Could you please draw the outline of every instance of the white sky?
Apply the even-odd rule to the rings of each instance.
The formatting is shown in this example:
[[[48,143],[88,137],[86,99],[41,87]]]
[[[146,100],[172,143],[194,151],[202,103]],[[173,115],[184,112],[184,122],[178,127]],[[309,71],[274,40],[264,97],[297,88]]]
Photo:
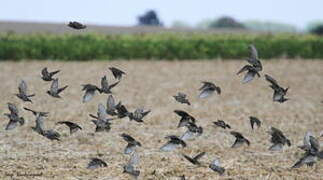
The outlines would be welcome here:
[[[292,24],[302,28],[310,21],[323,19],[323,15],[322,11],[323,5],[323,0],[2,0],[0,7],[0,20],[34,21],[45,22],[65,22],[75,20],[86,23],[102,24],[107,25],[135,25],[137,22],[136,16],[143,14],[146,10],[155,9],[163,23],[170,26],[174,20],[180,20],[188,23],[194,25],[204,19],[210,19],[225,15],[231,16],[241,21],[250,20],[273,21]]]

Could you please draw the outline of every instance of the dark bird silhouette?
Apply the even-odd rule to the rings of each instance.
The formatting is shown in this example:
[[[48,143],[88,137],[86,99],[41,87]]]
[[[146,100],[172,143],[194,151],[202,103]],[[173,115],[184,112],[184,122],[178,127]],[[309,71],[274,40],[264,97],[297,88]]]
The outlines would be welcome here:
[[[254,128],[255,123],[259,129],[261,126],[261,122],[257,117],[251,116],[249,117],[250,121],[251,127],[253,130]]]
[[[203,157],[205,154],[205,152],[202,152],[198,154],[192,158],[184,154],[183,153],[183,157],[189,161],[191,163],[195,165],[196,165],[200,166],[201,164],[199,161],[199,159]]]
[[[126,73],[119,69],[114,67],[109,67],[109,69],[112,73],[115,79],[120,81],[123,75],[126,75]]]
[[[83,86],[82,92],[83,91],[85,91],[85,93],[83,97],[83,103],[87,102],[91,100],[95,94],[95,91],[97,91],[101,93],[101,89],[99,88],[95,85],[90,84],[81,85]]]
[[[51,85],[50,90],[47,91],[47,95],[48,94],[53,97],[57,98],[61,98],[61,96],[59,94],[63,91],[68,87],[67,85],[61,88],[57,87],[59,86],[58,84],[58,80],[57,78],[53,80]]]
[[[87,26],[80,23],[76,21],[71,21],[73,22],[69,22],[68,26],[72,28],[77,30],[84,29],[87,27]]]
[[[177,95],[173,96],[176,101],[183,104],[191,105],[188,99],[187,100],[187,95],[183,93],[179,92],[178,91]]]
[[[285,98],[285,94],[286,95],[289,88],[290,87],[285,88],[281,87],[277,82],[275,79],[270,76],[266,74],[265,77],[266,80],[272,84],[268,87],[270,87],[274,90],[273,97],[273,101],[279,102],[282,103],[288,100],[288,98]]]
[[[120,100],[118,104],[115,103],[115,100],[113,96],[111,95],[110,94],[107,100],[107,106],[106,110],[107,114],[111,115],[112,116],[118,115],[117,108],[122,105],[121,104]]]
[[[232,148],[237,148],[241,146],[245,143],[249,146],[250,146],[250,141],[244,137],[241,133],[233,131],[231,131],[230,134],[234,136],[235,136],[236,140],[235,141],[231,147]]]
[[[215,125],[220,127],[224,129],[228,128],[231,129],[231,126],[223,121],[224,120],[219,120],[215,122],[213,122]]]
[[[247,72],[244,77],[242,81],[242,83],[247,83],[253,80],[256,75],[259,77],[261,77],[260,76],[259,72],[262,71],[263,68],[261,62],[258,57],[258,53],[256,48],[253,44],[249,45],[250,56],[251,57],[247,58],[247,62],[251,65],[246,65],[237,72],[237,76],[238,75],[243,72],[247,71]]]
[[[72,134],[78,131],[78,130],[82,130],[82,129],[78,124],[68,121],[60,121],[55,124],[64,124],[69,127],[70,131],[70,134]]]
[[[199,90],[201,91],[199,95],[199,98],[206,98],[210,96],[215,92],[218,92],[216,93],[221,94],[221,89],[220,87],[215,85],[215,84],[211,82],[203,81],[202,84],[203,84],[201,88]]]
[[[93,115],[94,114],[90,114],[88,115],[96,120],[92,120],[92,122],[96,125],[96,129],[95,132],[100,132],[104,131],[109,132],[111,128],[111,124],[110,121],[114,119],[110,118],[107,118],[107,115],[105,107],[101,103],[98,105],[98,109],[97,116]]]
[[[268,133],[270,133],[272,137],[271,138],[271,143],[273,143],[273,145],[268,149],[274,151],[278,151],[282,149],[285,144],[288,144],[286,145],[291,146],[291,144],[290,140],[286,138],[282,131],[276,128],[272,127],[271,126],[271,131]]]
[[[33,112],[36,118],[36,126],[31,128],[39,134],[51,140],[55,140],[59,141],[60,135],[57,131],[53,130],[45,130],[44,125],[44,121],[46,116],[47,118],[47,113],[42,112],[38,112],[31,110],[27,108],[24,108],[27,110]]]
[[[116,86],[119,82],[119,81],[114,83],[110,85],[108,84],[107,77],[105,76],[101,78],[101,93],[109,94],[113,93],[111,91],[112,88]]]
[[[133,177],[136,178],[140,175],[140,171],[139,170],[135,170],[135,168],[139,163],[139,157],[138,153],[134,151],[131,156],[130,159],[127,164],[123,166],[123,173],[125,173],[129,174]]]
[[[130,154],[134,152],[136,147],[139,146],[141,146],[141,143],[129,135],[125,133],[124,133],[120,135],[126,142],[127,140],[128,145],[126,147],[124,151],[124,154]]]
[[[151,111],[152,110],[146,110],[146,111],[142,108],[137,108],[134,112],[130,112],[129,111],[128,116],[131,122],[131,120],[133,120],[137,122],[143,122],[143,118],[148,115]]]
[[[104,161],[98,158],[92,158],[90,162],[88,164],[87,169],[94,169],[102,167],[107,167],[107,163]]]
[[[216,158],[209,166],[209,168],[216,172],[220,175],[223,175],[225,171],[226,170],[222,167],[221,166],[219,160]]]
[[[174,135],[169,135],[171,136],[166,136],[165,138],[170,140],[164,145],[159,149],[162,151],[172,151],[176,149],[176,148],[180,146],[184,148],[186,147],[186,143],[181,139]]]
[[[120,106],[116,106],[117,114],[118,118],[122,118],[127,117],[129,113],[125,106],[121,104]]]
[[[180,121],[177,127],[180,128],[178,127],[183,127],[187,125],[190,122],[195,123],[196,119],[195,121],[195,118],[186,112],[181,110],[174,110],[174,111],[177,115],[181,117]]]
[[[200,125],[199,128],[195,123],[189,122],[186,125],[187,129],[188,127],[187,131],[179,138],[181,139],[185,141],[185,140],[189,140],[195,137],[200,136],[203,134],[203,129]]]
[[[61,71],[59,70],[51,72],[48,72],[47,67],[46,67],[42,69],[41,73],[42,77],[41,78],[45,81],[51,81],[53,80],[53,76],[59,72]]]
[[[10,114],[7,113],[3,114],[9,118],[9,121],[7,125],[6,126],[5,130],[11,130],[17,127],[18,124],[20,124],[20,126],[24,125],[25,122],[23,117],[19,117],[19,112],[15,104],[11,103],[8,103],[8,108],[10,112]]]
[[[35,94],[28,95],[27,93],[28,89],[27,84],[24,80],[22,80],[18,87],[19,93],[15,95],[19,98],[25,102],[30,102],[32,103],[31,99],[29,98],[35,96]]]

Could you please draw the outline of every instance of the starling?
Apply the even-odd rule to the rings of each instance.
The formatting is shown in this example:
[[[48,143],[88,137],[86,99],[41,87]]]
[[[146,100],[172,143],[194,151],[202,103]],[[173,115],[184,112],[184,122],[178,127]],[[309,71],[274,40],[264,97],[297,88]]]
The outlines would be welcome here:
[[[113,96],[111,95],[110,94],[107,100],[107,106],[106,113],[112,116],[118,115],[117,110],[118,107],[122,105],[121,104],[120,100],[118,104],[115,104],[115,100]]]
[[[115,79],[120,81],[122,77],[122,75],[126,75],[126,73],[119,69],[114,67],[109,67],[109,69],[112,73]]]
[[[201,91],[199,95],[199,98],[206,98],[210,96],[211,96],[216,90],[217,94],[221,94],[221,89],[220,87],[215,85],[214,83],[210,82],[203,81],[202,83],[204,84],[202,86],[199,90]]]
[[[201,165],[199,161],[200,157],[201,159],[205,154],[205,152],[202,152],[198,154],[192,158],[184,154],[183,155],[185,159],[186,159],[191,163],[195,165],[201,166],[199,165]]]
[[[107,167],[107,163],[104,161],[98,158],[92,158],[87,167],[87,169],[94,169],[102,167]]]
[[[173,96],[177,102],[184,104],[191,105],[188,99],[187,100],[187,95],[183,93],[179,92],[178,93],[178,94],[174,96]]]
[[[83,91],[85,91],[85,93],[83,97],[83,103],[87,102],[91,100],[95,94],[95,91],[99,91],[101,94],[101,89],[99,88],[95,85],[90,84],[81,85],[83,86],[82,92]]]
[[[234,136],[235,136],[236,139],[234,143],[231,147],[232,148],[237,148],[241,146],[245,143],[249,146],[250,146],[250,141],[244,137],[241,133],[233,131],[231,131],[230,134]]]
[[[57,78],[53,80],[51,85],[50,90],[47,91],[47,95],[48,94],[53,97],[57,98],[61,98],[62,97],[58,95],[68,87],[67,85],[61,88],[58,88],[58,80]]]
[[[135,150],[131,155],[130,159],[127,164],[123,166],[123,173],[125,173],[129,174],[133,177],[136,178],[140,175],[140,171],[139,170],[135,170],[135,165],[136,167],[139,163],[139,156]]]
[[[213,122],[215,125],[220,127],[224,129],[228,128],[231,129],[231,126],[223,121],[224,120],[219,120],[215,122]]]
[[[6,130],[11,130],[17,127],[18,124],[20,124],[20,126],[24,125],[25,122],[23,117],[19,117],[19,112],[15,104],[9,103],[8,104],[8,108],[10,112],[10,114],[7,113],[3,114],[9,118],[9,121],[5,129]]]
[[[47,67],[46,67],[42,69],[41,73],[42,77],[41,78],[45,81],[51,81],[54,79],[52,77],[59,72],[61,71],[59,70],[51,72],[48,72]]]
[[[244,67],[237,72],[237,76],[238,75],[243,72],[246,71],[247,71],[247,72],[244,77],[242,81],[242,83],[247,83],[253,80],[256,74],[259,77],[261,77],[257,70],[256,69],[256,68],[250,65],[245,65]]]
[[[82,130],[82,129],[78,124],[68,121],[60,121],[55,124],[64,124],[69,127],[70,131],[70,134],[72,134],[78,131],[78,130]]]
[[[270,133],[272,137],[271,138],[271,143],[273,143],[273,144],[269,149],[269,150],[274,151],[278,151],[282,149],[285,144],[288,144],[286,145],[291,146],[291,144],[290,140],[286,138],[282,131],[276,128],[272,127],[271,126],[271,131],[268,133]]]
[[[169,141],[159,149],[162,151],[171,151],[175,150],[178,146],[180,146],[184,148],[186,147],[186,143],[181,139],[176,136],[172,135],[164,137],[167,139],[169,139]]]
[[[185,140],[189,140],[195,137],[200,136],[201,136],[203,132],[203,128],[200,126],[199,128],[195,123],[189,122],[187,125],[186,123],[186,127],[189,129],[179,138],[181,139],[185,141]]]
[[[111,91],[112,88],[116,86],[119,82],[119,81],[110,85],[108,84],[107,77],[105,76],[101,78],[101,90],[100,92],[102,93],[109,94],[113,93]]]
[[[256,124],[259,129],[261,125],[261,121],[256,117],[252,116],[249,117],[250,120],[251,128],[254,129],[254,124]]]
[[[133,112],[128,113],[128,118],[129,116],[130,121],[133,120],[137,122],[143,122],[143,118],[151,112],[150,110],[143,111],[145,110],[142,108],[138,108],[132,113]]]
[[[35,94],[27,95],[27,89],[28,91],[27,83],[23,80],[22,80],[18,87],[19,93],[20,94],[16,94],[16,96],[25,102],[30,102],[32,103],[31,99],[29,98],[35,96]]]
[[[273,97],[273,101],[274,101],[282,103],[288,100],[288,98],[285,98],[285,94],[286,95],[289,88],[290,87],[285,88],[285,89],[283,88],[279,85],[278,84],[276,80],[270,76],[266,74],[265,77],[266,80],[272,84],[268,87],[270,87],[274,90]]]
[[[196,119],[195,121],[195,118],[186,112],[181,110],[175,110],[174,112],[179,116],[181,117],[180,121],[177,127],[180,128],[178,127],[183,127],[187,125],[190,122],[195,123]]]
[[[42,135],[47,138],[51,140],[55,140],[60,141],[60,134],[57,132],[53,130],[43,130],[41,131],[41,135]]]
[[[209,168],[216,172],[220,175],[223,175],[225,171],[226,170],[222,167],[221,166],[219,160],[216,158],[209,166]]]
[[[141,146],[141,143],[138,141],[134,139],[134,138],[127,134],[124,133],[120,135],[124,140],[128,142],[128,144],[125,149],[124,152],[124,154],[130,154],[134,152],[136,147],[139,146]]]
[[[80,23],[76,21],[71,21],[73,22],[69,22],[68,26],[72,28],[77,30],[84,29],[87,27],[87,26]]]
[[[91,121],[96,125],[96,129],[95,132],[100,132],[104,131],[109,132],[111,128],[111,124],[110,121],[114,119],[110,118],[107,118],[107,115],[105,107],[101,103],[98,105],[98,109],[97,116],[90,114],[89,116],[96,119]]]
[[[125,106],[123,105],[119,105],[121,106],[116,106],[117,114],[118,118],[123,118],[128,116],[129,114],[129,113]]]

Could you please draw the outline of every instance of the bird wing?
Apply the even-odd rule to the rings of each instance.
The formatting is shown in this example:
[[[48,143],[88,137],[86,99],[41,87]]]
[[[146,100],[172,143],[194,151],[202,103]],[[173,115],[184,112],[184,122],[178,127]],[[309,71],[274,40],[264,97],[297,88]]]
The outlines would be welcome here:
[[[90,101],[93,97],[95,93],[95,90],[86,90],[86,91],[83,97],[83,103]]]
[[[255,75],[256,75],[256,72],[252,71],[248,71],[244,77],[242,81],[242,83],[247,83],[253,80]]]
[[[57,78],[53,80],[51,85],[50,90],[52,93],[57,94],[58,92],[58,79]]]
[[[252,43],[250,46],[249,44],[249,48],[250,54],[252,59],[258,59],[258,53],[256,48]]]
[[[22,80],[18,87],[19,93],[22,94],[27,94],[27,85],[25,81],[23,80]]]
[[[11,103],[8,103],[8,108],[12,115],[13,114],[18,115],[19,112],[15,104]]]
[[[101,78],[101,88],[104,89],[108,89],[109,85],[108,84],[107,77],[105,76]]]
[[[205,88],[207,89],[203,89],[200,93],[198,97],[202,99],[205,98],[209,97],[210,96],[214,93],[214,90],[213,90],[209,88]]]
[[[206,153],[207,152],[202,152],[198,154],[193,158],[196,160],[197,160],[203,157]]]
[[[135,166],[139,164],[140,158],[137,152],[135,151],[134,151],[131,156],[129,161],[128,164],[129,165]]]
[[[46,77],[46,75],[47,77],[49,73],[48,72],[47,67],[43,68],[41,72],[42,76]]]
[[[276,80],[272,77],[267,74],[265,74],[265,79],[273,85],[276,86],[278,86],[278,84]]]
[[[99,121],[100,120],[104,120],[102,121],[106,120],[107,116],[106,110],[103,104],[100,103],[98,106],[98,113],[97,113]]]
[[[178,145],[170,142],[167,143],[160,148],[161,151],[172,151],[176,149]]]
[[[116,105],[115,104],[115,100],[113,96],[111,95],[109,95],[107,101],[107,110],[109,110],[113,111],[114,110]]]

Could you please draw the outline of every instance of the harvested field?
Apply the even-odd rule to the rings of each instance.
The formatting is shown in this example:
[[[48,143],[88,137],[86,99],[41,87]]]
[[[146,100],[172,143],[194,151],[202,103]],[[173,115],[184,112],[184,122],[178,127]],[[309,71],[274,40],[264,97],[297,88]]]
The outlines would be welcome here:
[[[261,75],[270,74],[284,87],[291,87],[287,95],[291,99],[283,104],[272,102],[272,92],[263,76],[254,80],[248,84],[241,84],[242,77],[234,74],[247,62],[241,61],[218,61],[162,61],[60,62],[42,61],[0,62],[0,100],[0,114],[8,112],[6,103],[11,102],[16,104],[26,121],[25,125],[10,131],[3,130],[8,121],[5,116],[1,116],[0,131],[0,179],[108,179],[130,179],[129,175],[122,173],[124,165],[130,157],[122,154],[126,143],[119,135],[126,132],[141,142],[143,146],[138,149],[140,157],[140,179],[149,180],[174,180],[184,174],[189,180],[238,179],[323,179],[323,160],[311,167],[290,168],[302,155],[302,151],[296,147],[302,144],[304,133],[310,129],[317,137],[323,129],[323,90],[323,60],[281,60],[263,61],[264,70]],[[97,95],[88,103],[81,103],[82,95],[81,84],[91,83],[100,85],[100,78],[105,75],[113,82],[112,75],[108,70],[108,66],[115,66],[127,72],[127,75],[113,91],[117,101],[121,100],[131,111],[138,107],[144,107],[152,110],[142,124],[123,119],[114,122],[110,132],[94,133],[95,126],[90,120],[89,113],[96,114],[98,103],[106,104],[107,95]],[[186,148],[167,153],[159,152],[159,148],[167,141],[163,138],[168,135],[181,135],[186,130],[176,128],[179,118],[173,111],[181,108],[196,117],[198,125],[204,126],[204,134],[196,139],[188,142]],[[33,114],[22,110],[23,106],[38,110],[51,112],[45,122],[48,129],[53,128],[62,134],[61,141],[50,141],[31,130],[35,123]],[[61,86],[68,84],[67,90],[62,93],[62,99],[54,99],[45,93],[51,84],[40,79],[40,71],[44,66],[52,70],[60,69],[58,76]],[[292,142],[292,147],[285,146],[282,152],[268,152],[270,136],[267,132],[271,126],[281,129]],[[212,122],[221,119],[232,125],[233,130],[240,132],[252,142],[249,148],[245,146],[237,149],[229,148],[234,141],[229,131],[214,127]],[[222,89],[222,93],[203,100],[197,98],[198,89],[204,80],[216,82]],[[29,84],[29,91],[37,94],[32,99],[34,103],[23,103],[14,96],[21,78]],[[54,124],[65,119],[82,125],[83,130],[70,136],[67,127]],[[203,151],[207,153],[201,160],[204,167],[195,167],[182,157],[182,153],[192,156]],[[215,157],[219,158],[226,171],[222,177],[206,167]],[[108,167],[91,170],[85,168],[92,157],[99,157],[107,162]],[[193,105],[189,106],[177,103],[172,96],[179,91],[187,93]],[[257,116],[263,123],[261,129],[251,130],[248,116]]]

